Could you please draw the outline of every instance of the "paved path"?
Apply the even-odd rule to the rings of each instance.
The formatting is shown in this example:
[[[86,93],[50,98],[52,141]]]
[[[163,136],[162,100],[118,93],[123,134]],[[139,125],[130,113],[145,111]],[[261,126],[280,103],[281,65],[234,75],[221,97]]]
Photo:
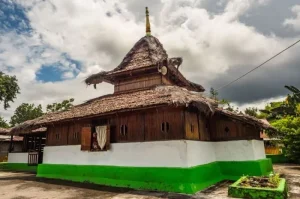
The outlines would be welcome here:
[[[289,193],[289,198],[298,199],[300,199],[300,165],[286,164],[277,164],[279,165],[274,165],[273,167],[275,171],[283,175],[286,179],[288,183]]]
[[[58,180],[36,178],[34,174],[20,173],[8,172],[0,171],[0,198],[5,199],[78,199],[84,198],[91,199],[103,199],[107,198],[114,199],[156,199],[160,198],[169,199],[227,199],[227,187],[231,183],[227,181],[217,184],[217,185],[206,190],[195,194],[196,195],[187,195],[170,193],[158,192],[139,191],[123,188],[118,188],[102,186],[90,184],[77,183]],[[290,198],[297,199],[295,198],[300,198],[300,166],[290,165],[274,165],[275,170],[281,172],[287,179],[289,183]]]

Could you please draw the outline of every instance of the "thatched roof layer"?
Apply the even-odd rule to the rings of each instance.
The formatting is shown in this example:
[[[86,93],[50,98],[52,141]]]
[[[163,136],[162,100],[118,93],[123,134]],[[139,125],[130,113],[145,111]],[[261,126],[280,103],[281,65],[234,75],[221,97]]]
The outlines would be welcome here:
[[[9,132],[10,132],[11,129],[9,128],[1,128],[0,126],[0,135],[5,135]]]
[[[73,107],[69,110],[65,111],[46,114],[36,119],[27,121],[13,128],[11,132],[13,134],[35,132],[31,130],[55,123],[60,122],[93,117],[128,111],[137,110],[161,106],[174,106],[195,107],[201,112],[205,113],[206,115],[221,114],[226,116],[257,127],[267,129],[274,129],[270,125],[256,118],[247,115],[234,113],[217,107],[217,103],[213,100],[202,96],[197,93],[191,92],[184,88],[176,86],[159,86],[148,90],[137,91],[129,93],[112,94],[93,99],[79,105]]]
[[[57,122],[77,119],[81,118],[98,116],[116,112],[134,110],[154,107],[162,105],[177,106],[192,106],[196,107],[201,111],[207,114],[212,114],[217,104],[215,101],[201,96],[197,93],[192,92],[177,86],[160,86],[147,90],[145,90],[128,93],[106,95],[101,97],[90,100],[85,103],[73,107],[69,110],[61,112],[51,113],[42,116],[36,119],[27,121],[13,128],[11,132],[19,132],[30,131],[35,128],[37,128]]]
[[[270,124],[260,119],[258,119],[254,117],[244,114],[235,113],[230,111],[219,108],[218,107],[215,111],[215,112],[229,117],[234,119],[239,120],[252,125],[256,126],[260,128],[272,130],[275,130]]]
[[[104,82],[113,83],[115,82],[115,76],[124,72],[129,71],[137,71],[143,69],[157,68],[163,65],[167,66],[169,70],[172,74],[172,78],[176,81],[176,85],[184,87],[190,90],[198,92],[202,92],[205,90],[202,86],[192,82],[188,81],[181,73],[178,69],[179,66],[182,62],[182,58],[168,58],[168,55],[162,45],[158,39],[152,36],[145,36],[140,39],[134,46],[126,55],[121,63],[114,69],[110,71],[102,71],[98,73],[92,75],[88,77],[85,81],[86,85],[96,84]]]
[[[168,56],[162,45],[156,37],[150,36],[143,36],[126,55],[120,64],[115,69],[106,72],[104,71],[92,75],[88,77],[85,81],[87,85],[100,83],[103,81],[110,81],[107,76],[119,73],[126,71],[133,70],[146,67],[153,66],[164,61],[168,59]]]
[[[11,140],[11,136],[9,135],[0,135],[0,142],[10,142]],[[23,141],[23,137],[19,136],[13,136],[13,141],[15,141],[19,142]]]

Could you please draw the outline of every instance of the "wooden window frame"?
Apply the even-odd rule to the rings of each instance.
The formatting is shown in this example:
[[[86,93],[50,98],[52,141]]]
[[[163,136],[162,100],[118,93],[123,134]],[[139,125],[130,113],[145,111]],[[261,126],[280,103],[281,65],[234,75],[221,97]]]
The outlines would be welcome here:
[[[73,139],[78,139],[78,134],[80,134],[76,131],[74,132],[73,133]]]
[[[191,133],[194,133],[195,131],[195,125],[194,124],[190,124],[190,129]]]
[[[121,126],[120,124],[120,135],[124,137],[128,134],[128,128],[126,124],[122,124]]]
[[[226,135],[227,137],[230,133],[230,129],[227,125],[224,129]]]
[[[60,140],[60,133],[55,132],[57,133],[55,133],[55,138],[56,140]]]
[[[168,122],[162,122],[161,125],[161,132],[166,133],[168,133],[170,129],[170,126]]]

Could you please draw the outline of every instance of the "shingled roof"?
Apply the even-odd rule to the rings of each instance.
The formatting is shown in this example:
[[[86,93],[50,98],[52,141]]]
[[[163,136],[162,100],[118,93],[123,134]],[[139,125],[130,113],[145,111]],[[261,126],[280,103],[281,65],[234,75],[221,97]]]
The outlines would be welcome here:
[[[199,111],[209,114],[213,113],[214,109],[217,105],[215,101],[201,96],[197,93],[189,91],[187,89],[176,86],[158,86],[151,89],[119,94],[112,94],[93,99],[79,105],[73,107],[69,110],[61,112],[51,113],[42,116],[36,119],[27,121],[13,128],[11,133],[20,132],[29,132],[33,129],[37,128],[58,122],[104,115],[117,112],[136,110],[138,109],[156,107],[161,105],[178,106],[193,106],[199,109]]]

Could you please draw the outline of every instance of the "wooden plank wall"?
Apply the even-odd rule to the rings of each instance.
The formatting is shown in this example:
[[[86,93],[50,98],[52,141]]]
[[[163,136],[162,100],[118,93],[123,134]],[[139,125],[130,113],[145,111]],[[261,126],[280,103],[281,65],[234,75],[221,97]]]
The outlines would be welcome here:
[[[210,129],[209,118],[206,117],[202,114],[198,114],[199,128],[200,140],[203,141],[210,141],[211,139]]]
[[[124,114],[118,115],[115,119],[115,123],[116,127],[114,131],[113,130],[114,135],[111,135],[115,137],[114,142],[126,142],[130,141],[135,142],[144,140],[144,117],[143,113],[126,113],[128,114]],[[127,130],[127,134],[121,134],[121,127],[122,125],[126,125]]]
[[[115,93],[129,90],[133,90],[150,87],[156,85],[160,85],[162,84],[162,80],[161,75],[157,74],[158,75],[154,75],[133,79],[125,80],[119,83],[114,86],[114,91]]]
[[[80,144],[81,140],[81,131],[82,127],[88,126],[87,122],[86,122],[80,121],[82,122],[71,122],[58,124],[50,126],[48,126],[46,144],[48,146],[67,145],[75,145]],[[56,135],[59,134],[59,136]]]
[[[200,134],[198,124],[198,114],[195,112],[191,112],[185,111],[185,133],[186,139],[197,140],[201,139],[200,138]]]
[[[229,118],[225,116],[218,115],[214,115],[210,123],[212,140],[216,141],[231,140],[239,140],[256,139],[260,139],[260,130],[257,128],[248,124],[246,124],[238,120],[236,120]],[[226,132],[225,128],[229,129],[229,132]]]
[[[120,114],[111,121],[112,126],[111,133],[111,142],[129,142],[148,141],[167,140],[182,139],[184,138],[183,121],[183,110],[178,108],[172,109],[154,109],[143,112],[136,112],[126,113]],[[169,128],[168,132],[162,132],[161,128],[162,122],[168,123]],[[122,125],[127,125],[127,135],[121,135],[120,131]]]
[[[162,83],[165,85],[173,85],[175,84],[171,82],[166,76],[162,76]]]
[[[184,113],[183,109],[156,109],[158,110],[153,110],[145,113],[145,141],[165,140],[169,140],[184,139]],[[169,128],[168,132],[162,132],[162,124],[163,122],[168,123]]]
[[[110,137],[111,143],[128,142],[156,141],[163,140],[172,140],[185,139],[207,141],[243,140],[248,139],[260,139],[260,130],[254,127],[221,115],[215,115],[211,118],[208,118],[196,112],[185,110],[181,108],[168,107],[170,108],[158,108],[142,111],[122,113],[110,116],[104,120],[88,120],[80,122],[74,122],[64,123],[53,126],[48,126],[47,139],[47,146],[60,145],[75,145],[81,143],[81,131],[82,127],[100,125],[100,122],[105,121],[105,124],[110,124]],[[125,135],[122,135],[120,130],[122,125],[126,126],[127,131]],[[168,131],[162,132],[162,123],[165,124],[165,130],[168,125]],[[93,132],[95,128],[91,127],[91,131]],[[228,133],[224,130],[228,128]],[[56,137],[58,133],[60,137]]]
[[[110,116],[107,122],[110,126],[110,139],[111,143],[128,142],[154,141],[163,140],[171,140],[184,139],[184,110],[180,108],[158,108],[145,111],[135,112],[123,113],[116,115]],[[89,126],[89,124],[100,125],[96,120],[89,120],[89,121],[73,123],[75,122],[64,123],[53,126],[48,126],[47,137],[47,146],[68,145],[75,145],[81,143],[81,131],[82,127]],[[169,128],[168,132],[162,132],[161,128],[163,122],[168,123]],[[120,133],[120,129],[122,125],[127,125],[127,132],[125,136]],[[59,134],[59,138],[57,139],[56,134]],[[93,133],[94,129],[92,126],[91,130]],[[77,136],[73,135],[78,132]]]

